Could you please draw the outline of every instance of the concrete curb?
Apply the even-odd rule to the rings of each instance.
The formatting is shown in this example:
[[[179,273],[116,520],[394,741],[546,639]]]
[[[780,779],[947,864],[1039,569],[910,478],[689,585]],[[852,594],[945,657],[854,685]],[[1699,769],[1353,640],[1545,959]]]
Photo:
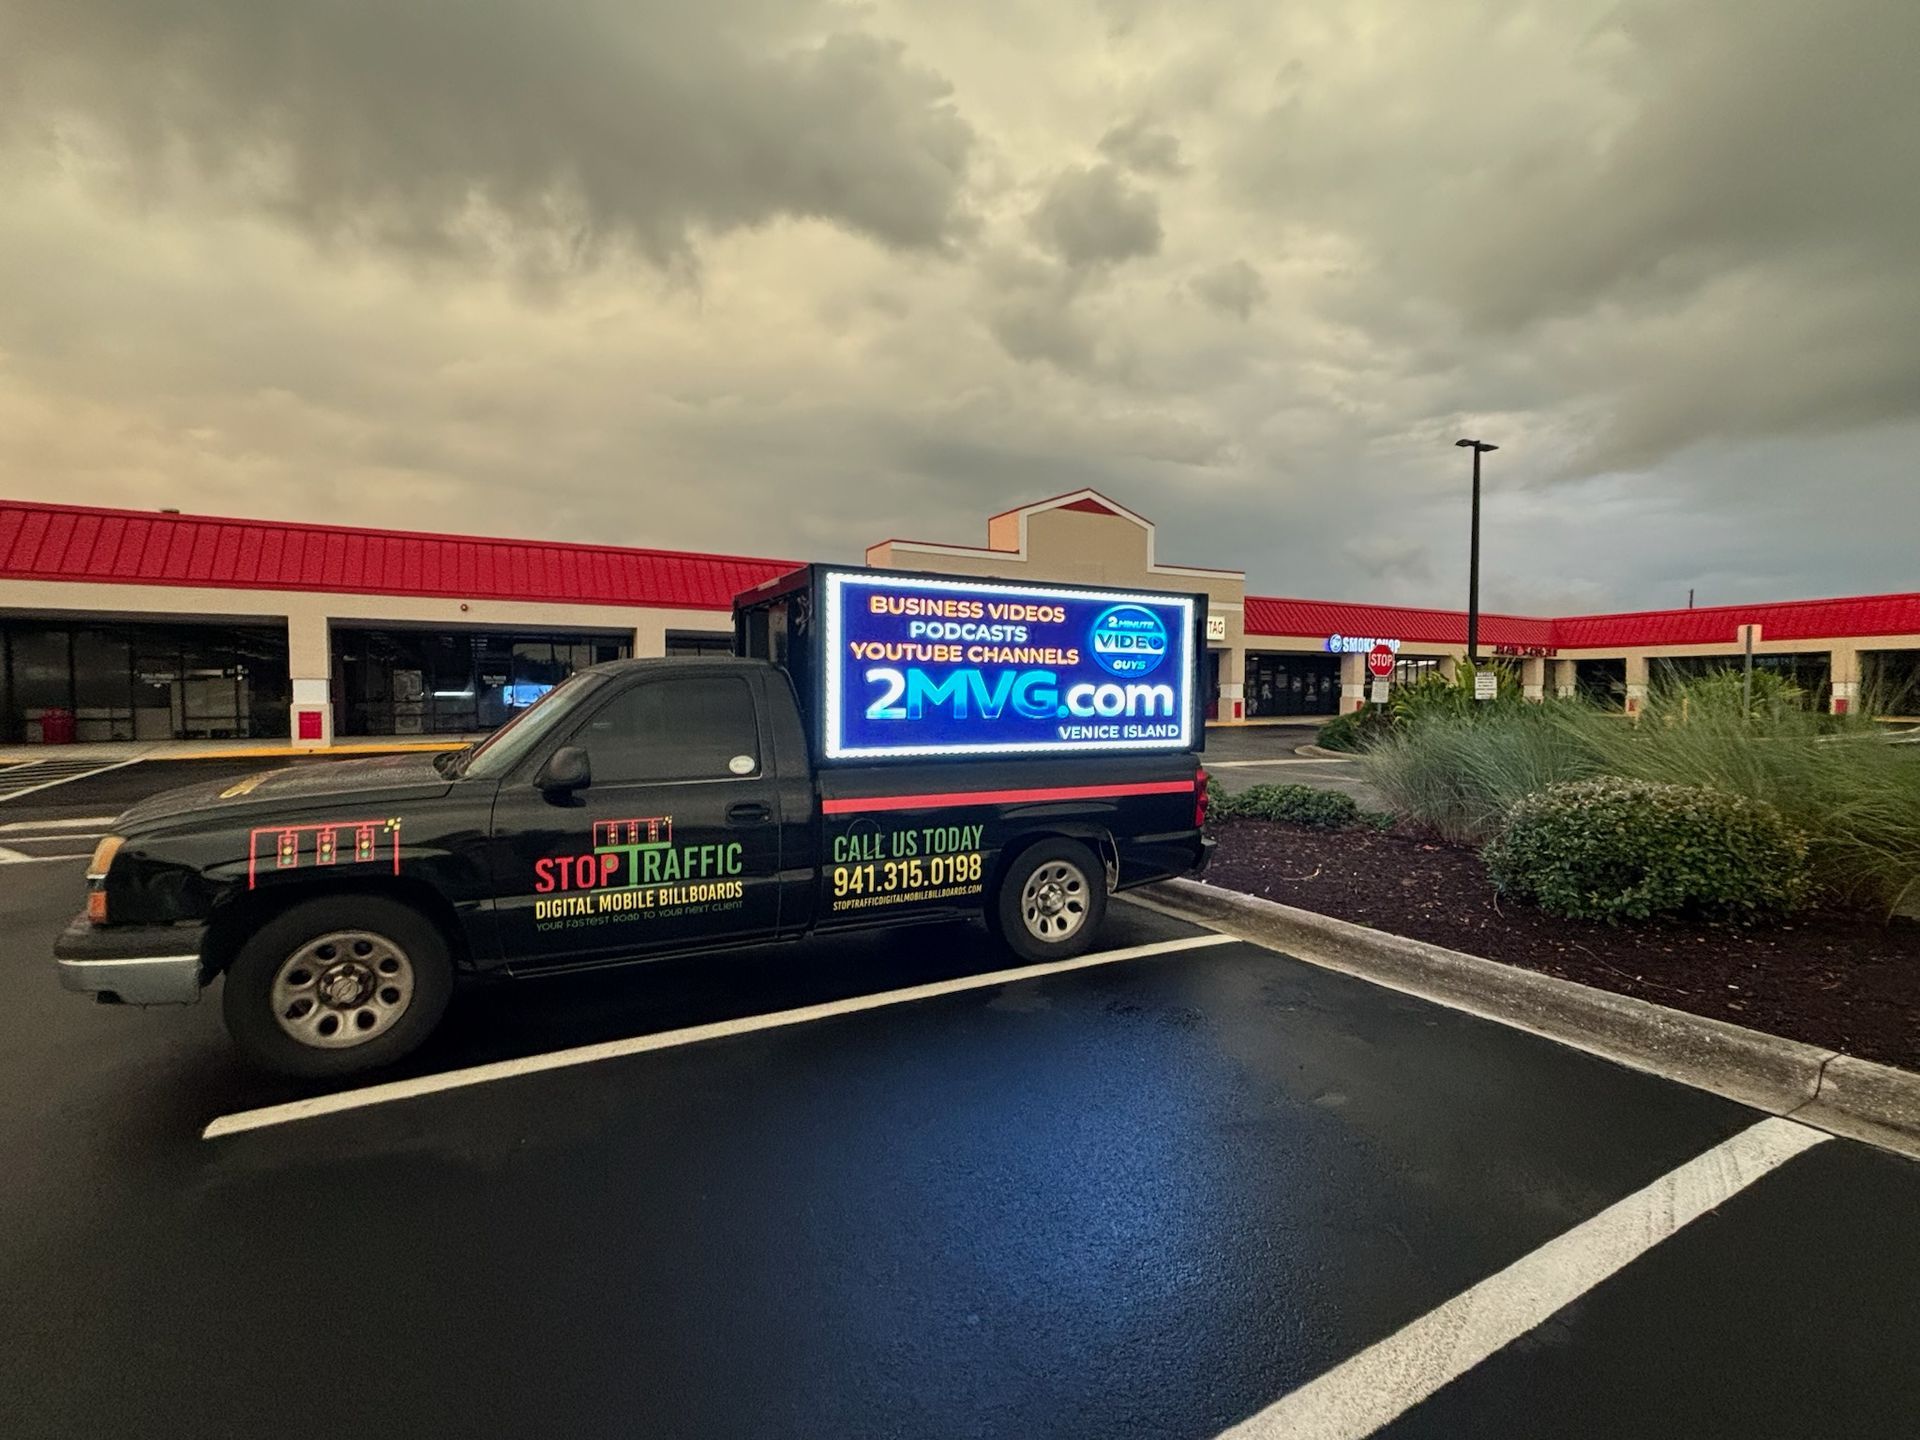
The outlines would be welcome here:
[[[1553,977],[1191,880],[1173,880],[1128,895],[1180,918],[1195,921],[1321,966],[1553,1039],[1578,1049],[1838,1134],[1920,1159],[1920,1074],[1849,1057],[1833,1051]]]
[[[1309,743],[1294,747],[1294,754],[1303,757],[1348,760],[1356,760],[1360,757],[1355,753],[1340,751],[1321,746],[1316,743]]]

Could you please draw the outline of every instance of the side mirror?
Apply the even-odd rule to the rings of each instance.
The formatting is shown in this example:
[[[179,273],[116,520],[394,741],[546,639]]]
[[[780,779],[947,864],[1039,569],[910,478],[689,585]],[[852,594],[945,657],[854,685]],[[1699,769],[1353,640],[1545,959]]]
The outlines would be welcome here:
[[[563,746],[552,752],[535,777],[535,785],[550,798],[570,796],[573,792],[588,787],[591,782],[591,766],[587,751],[577,746]]]

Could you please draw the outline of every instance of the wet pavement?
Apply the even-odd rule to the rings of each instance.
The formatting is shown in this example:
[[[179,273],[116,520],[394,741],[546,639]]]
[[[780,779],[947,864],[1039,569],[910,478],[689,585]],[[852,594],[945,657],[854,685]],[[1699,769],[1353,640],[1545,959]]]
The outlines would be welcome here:
[[[1756,1122],[1746,1108],[1238,942],[1175,951],[482,1084],[205,1142],[209,1119],[314,1092],[240,1070],[220,1030],[216,991],[185,1010],[97,1007],[56,987],[47,948],[79,898],[79,864],[54,862],[0,869],[0,1148],[14,1171],[0,1194],[0,1381],[9,1435],[1214,1436]],[[1399,1418],[1383,1435],[1912,1435],[1920,1406],[1912,1356],[1920,1319],[1920,1166],[1837,1139],[1788,1161]],[[973,926],[945,926],[468,992],[406,1074],[418,1075],[994,971],[1011,963]],[[1116,904],[1102,947],[1141,946],[1198,933],[1180,921]]]

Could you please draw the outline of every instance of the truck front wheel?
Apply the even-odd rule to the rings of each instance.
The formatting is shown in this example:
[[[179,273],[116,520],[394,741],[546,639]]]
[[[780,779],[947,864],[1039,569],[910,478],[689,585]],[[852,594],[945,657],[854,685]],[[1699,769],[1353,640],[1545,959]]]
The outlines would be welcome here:
[[[1105,872],[1089,848],[1073,840],[1055,839],[1038,842],[1017,855],[1002,876],[993,912],[994,928],[1011,950],[1026,960],[1040,962],[1066,958],[1083,952],[1092,942],[1106,911]]]
[[[360,895],[322,897],[296,904],[270,919],[242,946],[225,976],[223,1014],[232,1040],[251,1062],[274,1073],[303,1078],[339,1077],[392,1064],[416,1048],[436,1026],[451,996],[453,973],[447,944],[436,926],[416,910],[387,898]]]

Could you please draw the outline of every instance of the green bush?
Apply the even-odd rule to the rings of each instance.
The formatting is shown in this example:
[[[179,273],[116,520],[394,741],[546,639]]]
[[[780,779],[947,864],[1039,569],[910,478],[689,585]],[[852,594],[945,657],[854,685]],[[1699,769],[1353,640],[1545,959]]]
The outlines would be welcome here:
[[[1396,727],[1415,726],[1435,720],[1449,719],[1479,721],[1501,717],[1525,705],[1524,693],[1511,666],[1487,662],[1478,667],[1494,673],[1498,686],[1494,700],[1482,701],[1475,698],[1475,665],[1463,658],[1456,662],[1456,674],[1450,680],[1436,670],[1424,673],[1415,682],[1394,686],[1389,706]]]
[[[1323,748],[1346,752],[1360,752],[1374,740],[1391,733],[1394,723],[1391,709],[1367,703],[1357,710],[1341,715],[1320,727],[1315,742]]]
[[[1745,711],[1737,676],[1718,676],[1655,690],[1640,725],[1589,725],[1586,739],[1598,771],[1651,781],[1705,786],[1772,806],[1807,837],[1815,884],[1829,904],[1887,914],[1913,909],[1920,896],[1920,746],[1902,744],[1867,721],[1827,715],[1800,707],[1783,687],[1756,685],[1752,712]]]
[[[1217,791],[1210,805],[1222,818],[1243,818],[1276,821],[1326,829],[1344,828],[1359,821],[1361,812],[1355,801],[1343,793],[1321,790],[1298,784],[1265,784],[1253,786],[1237,795],[1221,797]]]
[[[1556,916],[1614,922],[1662,917],[1715,919],[1747,924],[1783,917],[1804,902],[1810,885],[1806,838],[1769,805],[1710,788],[1611,778],[1557,784],[1516,804],[1501,834],[1483,851],[1491,879],[1501,893],[1533,902]]]

